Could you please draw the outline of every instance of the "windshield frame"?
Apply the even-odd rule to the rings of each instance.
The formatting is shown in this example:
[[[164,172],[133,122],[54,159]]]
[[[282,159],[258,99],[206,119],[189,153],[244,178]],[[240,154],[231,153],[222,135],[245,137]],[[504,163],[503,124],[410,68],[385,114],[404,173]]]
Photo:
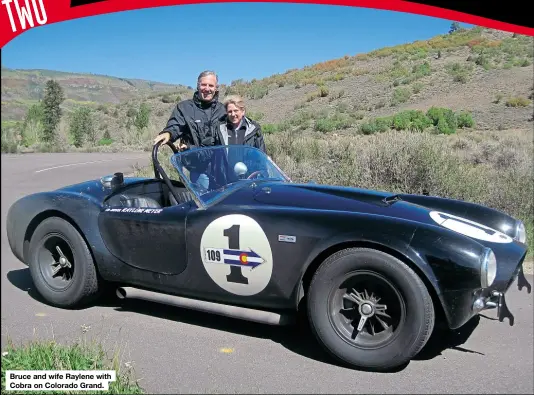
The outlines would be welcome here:
[[[274,182],[291,183],[292,181],[288,175],[274,162],[270,156],[253,146],[235,145],[219,145],[221,146],[198,147],[181,151],[172,155],[170,159],[171,164],[179,176],[181,181],[191,194],[199,210],[204,210],[210,207],[239,190],[245,187],[257,184],[259,182]],[[183,174],[181,157],[189,154],[192,152],[213,151],[225,149],[230,149],[236,147],[252,151],[257,151],[259,155],[277,171],[282,177],[282,179],[274,179],[270,178],[264,179],[244,179],[230,183],[220,188],[223,191],[218,191],[211,199],[203,199],[184,172]],[[210,194],[216,191],[207,192]]]

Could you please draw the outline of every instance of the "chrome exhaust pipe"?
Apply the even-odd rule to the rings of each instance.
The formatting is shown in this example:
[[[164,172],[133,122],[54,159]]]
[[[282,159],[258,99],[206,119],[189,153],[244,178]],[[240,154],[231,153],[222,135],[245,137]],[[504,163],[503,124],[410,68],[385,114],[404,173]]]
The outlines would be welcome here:
[[[118,299],[139,299],[179,307],[216,314],[223,316],[245,320],[258,323],[278,326],[289,325],[295,322],[295,317],[290,314],[281,314],[273,312],[211,302],[204,301],[156,292],[141,289],[133,287],[118,287],[116,293]]]

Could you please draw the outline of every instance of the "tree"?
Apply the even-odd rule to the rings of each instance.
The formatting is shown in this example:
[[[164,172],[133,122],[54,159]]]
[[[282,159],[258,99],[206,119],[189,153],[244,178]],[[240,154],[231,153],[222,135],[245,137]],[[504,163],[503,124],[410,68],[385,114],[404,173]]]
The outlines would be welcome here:
[[[44,110],[43,106],[41,102],[32,105],[28,110],[27,114],[22,125],[22,144],[28,147],[36,143],[41,139],[43,127],[44,114]]]
[[[53,142],[56,136],[56,129],[61,119],[62,112],[60,106],[65,99],[63,90],[59,84],[54,80],[48,80],[45,86],[45,92],[42,104],[43,106],[43,140],[47,143]]]
[[[94,124],[92,117],[92,113],[90,108],[86,107],[79,107],[71,114],[70,121],[69,129],[73,142],[74,146],[78,147],[82,146],[84,141],[88,141],[94,145],[96,142],[96,136]]]
[[[144,128],[148,127],[150,111],[149,107],[144,103],[142,103],[138,112],[135,117],[134,124],[138,131],[138,133],[142,133],[141,132]]]
[[[451,25],[449,32],[449,34],[451,34],[455,32],[460,29],[460,24],[457,22],[453,22]]]

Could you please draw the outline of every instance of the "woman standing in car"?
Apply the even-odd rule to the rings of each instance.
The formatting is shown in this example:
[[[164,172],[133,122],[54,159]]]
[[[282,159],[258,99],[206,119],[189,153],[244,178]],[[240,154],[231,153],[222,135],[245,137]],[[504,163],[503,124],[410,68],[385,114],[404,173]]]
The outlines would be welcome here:
[[[244,115],[246,111],[244,101],[240,96],[234,95],[226,97],[223,102],[226,112],[226,117],[223,118],[219,128],[222,140],[221,144],[228,145],[245,145],[257,148],[265,153],[266,149],[262,132],[259,124]]]

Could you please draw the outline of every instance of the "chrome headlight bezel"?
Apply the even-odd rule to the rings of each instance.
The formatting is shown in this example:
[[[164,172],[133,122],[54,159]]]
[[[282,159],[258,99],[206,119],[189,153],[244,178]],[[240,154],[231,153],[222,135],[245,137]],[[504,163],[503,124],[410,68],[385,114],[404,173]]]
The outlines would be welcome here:
[[[523,222],[519,220],[516,227],[516,237],[515,235],[514,239],[524,244],[526,244],[527,240],[526,228]]]
[[[496,277],[497,271],[497,264],[496,257],[494,253],[490,248],[486,248],[484,253],[482,256],[482,260],[480,269],[481,283],[481,287],[484,288],[490,287],[494,282]]]

